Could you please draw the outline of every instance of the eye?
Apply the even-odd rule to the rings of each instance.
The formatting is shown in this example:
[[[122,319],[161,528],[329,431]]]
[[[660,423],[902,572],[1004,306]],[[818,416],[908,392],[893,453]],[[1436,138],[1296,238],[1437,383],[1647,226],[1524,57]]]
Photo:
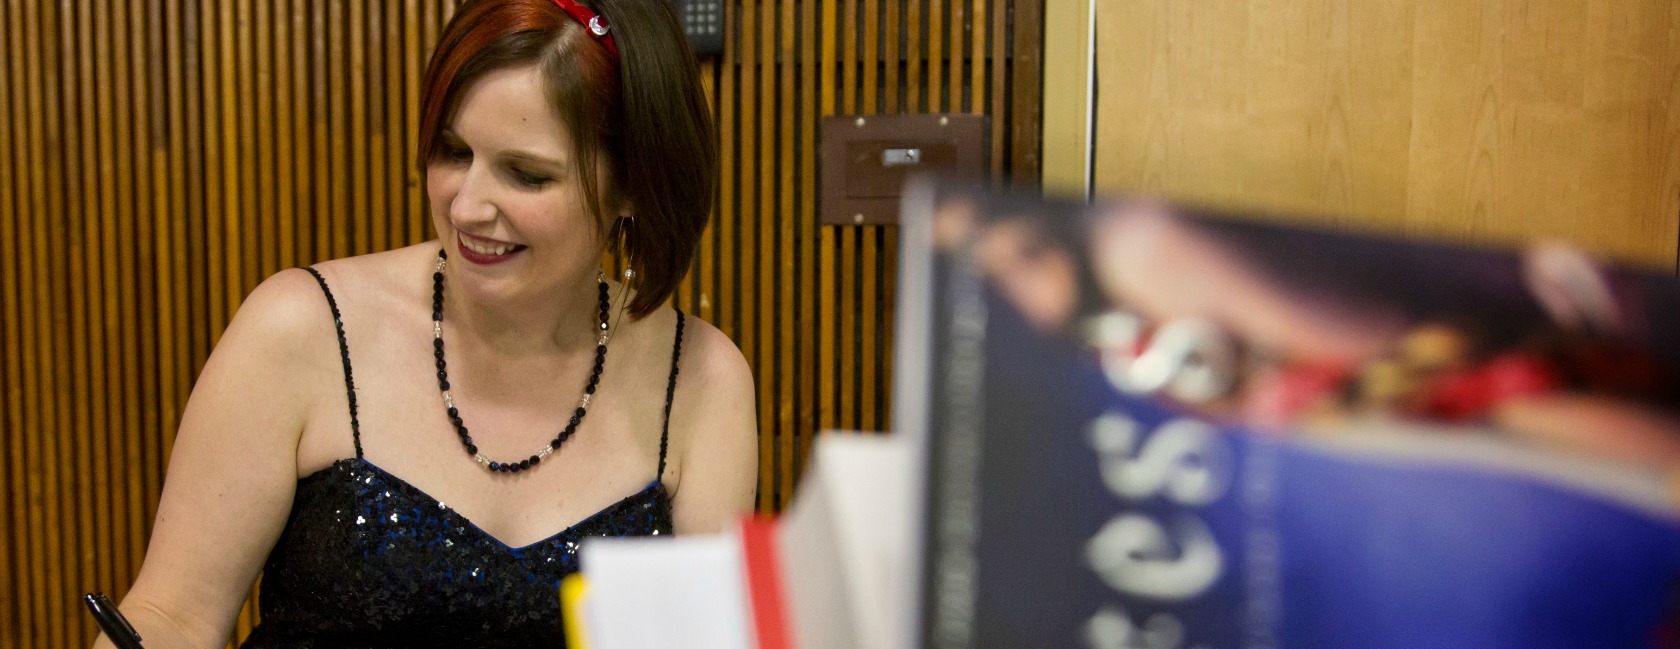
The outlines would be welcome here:
[[[522,185],[532,189],[541,188],[553,180],[549,177],[531,173],[518,169],[513,169],[512,174],[516,181]]]

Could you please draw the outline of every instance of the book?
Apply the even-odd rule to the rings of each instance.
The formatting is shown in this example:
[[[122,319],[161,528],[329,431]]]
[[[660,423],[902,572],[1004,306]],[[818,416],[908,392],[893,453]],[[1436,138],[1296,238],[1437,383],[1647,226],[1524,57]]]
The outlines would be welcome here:
[[[912,554],[907,488],[913,472],[907,445],[898,437],[826,431],[819,438],[794,501],[783,518],[746,517],[720,534],[659,538],[600,538],[587,540],[581,551],[582,571],[562,584],[570,646],[597,649],[661,646],[710,647],[718,649],[889,649],[914,595],[902,587],[905,566]]]
[[[1150,200],[1119,199],[1087,207],[925,185],[906,195],[894,428],[919,448],[918,518],[914,617],[900,629],[899,645],[942,649],[1006,647],[1177,648],[1680,647],[1680,414],[1680,286],[1673,278],[1607,265],[1558,245],[1500,251],[1277,226]]]

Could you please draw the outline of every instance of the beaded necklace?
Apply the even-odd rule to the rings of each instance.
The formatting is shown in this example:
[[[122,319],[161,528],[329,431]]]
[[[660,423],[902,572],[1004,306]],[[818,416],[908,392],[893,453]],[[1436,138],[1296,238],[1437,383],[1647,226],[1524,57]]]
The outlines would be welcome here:
[[[603,277],[598,275],[599,297],[599,326],[600,336],[597,342],[594,365],[580,402],[562,432],[539,451],[527,458],[516,462],[501,462],[491,461],[479,452],[453,400],[447,374],[442,330],[443,310],[443,272],[447,263],[447,253],[440,249],[433,273],[433,309],[434,353],[440,390],[448,417],[468,455],[489,471],[504,473],[516,473],[533,468],[555,451],[572,436],[586,415],[604,368],[604,362],[611,333],[609,329],[609,288]]]

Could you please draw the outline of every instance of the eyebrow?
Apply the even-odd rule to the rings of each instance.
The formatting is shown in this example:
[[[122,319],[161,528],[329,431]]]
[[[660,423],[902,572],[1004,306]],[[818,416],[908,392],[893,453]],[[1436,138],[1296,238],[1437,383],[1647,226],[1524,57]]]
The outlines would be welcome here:
[[[505,160],[519,162],[533,163],[538,165],[556,167],[554,168],[565,169],[565,164],[560,160],[549,158],[531,153],[522,151],[511,151],[502,153],[499,157]]]

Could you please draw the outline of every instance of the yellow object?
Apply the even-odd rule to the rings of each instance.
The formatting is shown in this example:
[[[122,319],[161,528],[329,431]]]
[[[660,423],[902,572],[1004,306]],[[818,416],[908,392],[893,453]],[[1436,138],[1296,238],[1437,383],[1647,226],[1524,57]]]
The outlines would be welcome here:
[[[1390,361],[1381,361],[1366,366],[1361,374],[1360,383],[1362,406],[1384,408],[1395,406],[1398,402],[1415,388],[1415,382],[1410,372],[1397,363]]]
[[[1471,351],[1471,342],[1465,334],[1449,326],[1432,324],[1420,327],[1407,334],[1401,343],[1401,362],[1409,369],[1416,372],[1432,372],[1459,366],[1467,362]]]
[[[588,594],[587,582],[581,573],[574,573],[562,579],[559,589],[564,629],[568,647],[575,649],[588,649],[588,636],[583,613],[583,606]]]

